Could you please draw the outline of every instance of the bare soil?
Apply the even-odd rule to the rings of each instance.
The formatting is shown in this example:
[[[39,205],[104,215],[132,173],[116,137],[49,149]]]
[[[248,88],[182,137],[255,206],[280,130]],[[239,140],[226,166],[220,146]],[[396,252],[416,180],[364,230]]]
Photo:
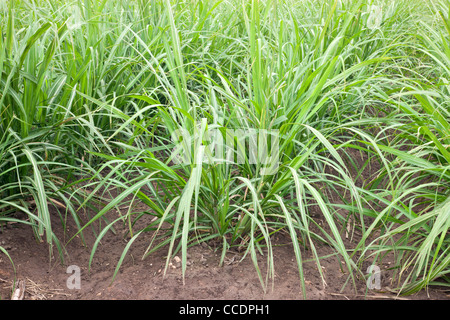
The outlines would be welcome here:
[[[95,238],[90,228],[84,232],[86,245],[77,237],[66,245],[67,254],[64,263],[54,257],[50,260],[48,245],[37,242],[30,227],[23,224],[17,223],[2,228],[0,234],[0,245],[7,250],[14,263],[16,274],[7,256],[0,253],[0,298],[8,301],[12,294],[14,279],[25,282],[25,291],[24,300],[192,300],[293,300],[302,299],[301,288],[294,252],[288,236],[279,232],[273,239],[274,245],[275,277],[265,293],[249,255],[241,261],[242,253],[230,251],[223,266],[219,268],[220,250],[212,245],[198,245],[188,249],[188,264],[184,285],[178,259],[172,260],[165,277],[163,276],[166,259],[167,249],[162,248],[143,260],[141,259],[149,243],[151,234],[142,235],[134,242],[121,267],[116,279],[112,282],[114,270],[128,239],[124,239],[120,224],[116,224],[117,234],[109,232],[102,241],[94,257],[90,273],[87,266]],[[390,279],[389,265],[382,266],[381,290],[367,290],[365,278],[356,279],[356,289],[350,280],[341,291],[349,276],[339,268],[341,263],[336,256],[321,259],[322,269],[326,284],[322,280],[314,262],[304,262],[304,273],[308,299],[318,300],[403,299],[449,299],[449,293],[439,288],[431,288],[416,295],[407,297],[398,297],[389,291]],[[72,274],[67,272],[68,265],[77,265],[81,271],[80,289],[69,289],[66,282]],[[54,218],[55,233],[66,242],[76,229],[69,219],[65,237],[61,225],[55,211]],[[319,257],[333,254],[332,247],[322,246],[318,248]],[[312,259],[312,253],[303,249],[303,260]],[[264,274],[266,257],[259,256],[260,264]]]

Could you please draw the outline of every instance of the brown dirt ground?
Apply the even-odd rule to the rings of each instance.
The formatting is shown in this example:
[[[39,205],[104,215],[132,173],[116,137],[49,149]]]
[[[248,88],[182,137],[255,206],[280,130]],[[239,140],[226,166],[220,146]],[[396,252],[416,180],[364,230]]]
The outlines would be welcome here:
[[[111,283],[115,267],[126,244],[120,229],[122,225],[116,224],[118,233],[114,234],[110,232],[105,236],[94,257],[91,273],[87,273],[90,251],[95,239],[92,232],[85,232],[87,246],[83,246],[79,237],[66,244],[68,254],[63,265],[57,258],[49,259],[49,250],[46,244],[33,241],[34,235],[30,227],[22,224],[13,224],[2,228],[0,234],[0,245],[6,249],[14,262],[16,270],[16,279],[25,281],[25,300],[230,300],[293,300],[302,299],[298,271],[293,250],[288,237],[280,232],[273,238],[274,246],[275,275],[273,285],[265,294],[249,255],[240,262],[241,253],[229,251],[224,266],[218,267],[220,251],[215,252],[213,246],[205,245],[198,245],[188,249],[188,264],[185,281],[183,285],[180,266],[174,261],[163,279],[163,273],[167,249],[160,249],[145,259],[141,258],[149,243],[150,234],[141,235],[133,244],[115,280]],[[304,270],[308,300],[327,300],[394,299],[399,298],[385,289],[390,285],[388,265],[382,267],[381,290],[366,292],[366,284],[364,279],[356,279],[356,291],[350,283],[341,291],[342,287],[347,279],[347,275],[340,270],[340,263],[335,255],[321,260],[326,286],[324,287],[315,264],[311,262],[304,263]],[[14,275],[12,266],[6,255],[0,254],[0,298],[6,300],[11,298]],[[416,295],[400,299],[449,299],[449,293],[440,288],[431,288]],[[68,265],[78,265],[81,270],[81,289],[68,289],[66,282],[70,274],[66,273]],[[319,256],[330,254],[334,251],[325,245],[318,248]],[[303,251],[304,260],[312,258],[311,252]],[[65,239],[62,230],[54,230],[61,239]],[[259,256],[263,272],[266,257]],[[69,222],[68,235],[76,229]],[[56,229],[61,225],[55,216],[54,225]]]

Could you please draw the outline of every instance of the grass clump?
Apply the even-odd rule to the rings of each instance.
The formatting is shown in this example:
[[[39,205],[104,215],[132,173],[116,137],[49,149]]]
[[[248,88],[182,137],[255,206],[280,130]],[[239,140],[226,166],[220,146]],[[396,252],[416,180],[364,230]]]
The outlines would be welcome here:
[[[25,212],[37,234],[63,251],[63,245],[53,236],[48,205],[61,202],[78,224],[80,232],[117,206],[130,205],[128,214],[111,222],[99,234],[91,255],[91,262],[102,237],[117,223],[128,223],[131,237],[117,265],[114,277],[133,242],[139,237],[149,237],[149,246],[144,258],[163,246],[168,249],[166,269],[172,256],[181,251],[183,276],[185,272],[188,247],[212,240],[221,242],[221,264],[229,248],[240,247],[252,260],[265,291],[274,275],[272,235],[284,229],[292,239],[303,294],[306,298],[302,251],[309,248],[324,282],[316,247],[324,244],[334,248],[354,286],[365,273],[361,264],[368,259],[381,259],[389,252],[397,253],[398,293],[412,293],[428,285],[448,283],[448,230],[449,136],[448,83],[444,78],[448,70],[448,4],[441,2],[428,6],[420,2],[395,1],[311,1],[303,0],[263,1],[115,1],[52,2],[39,4],[31,1],[10,2],[2,12],[0,55],[1,94],[0,107],[0,220],[9,221],[16,210]],[[113,200],[103,205],[87,223],[81,224],[77,212],[112,187],[119,192]],[[351,248],[344,242],[343,235],[350,217],[362,235]],[[359,183],[365,170],[376,163],[380,169],[369,180]],[[146,214],[157,218],[141,230],[133,227]],[[253,133],[267,133],[259,136],[263,151],[252,153]],[[309,211],[318,206],[326,225],[319,225]],[[132,202],[141,201],[150,209],[140,212],[132,210]],[[265,268],[260,267],[257,256],[262,252],[267,257]],[[83,192],[82,181],[95,189],[87,195]],[[356,151],[365,159],[361,164],[352,156]],[[37,215],[28,208],[31,202],[35,204]]]

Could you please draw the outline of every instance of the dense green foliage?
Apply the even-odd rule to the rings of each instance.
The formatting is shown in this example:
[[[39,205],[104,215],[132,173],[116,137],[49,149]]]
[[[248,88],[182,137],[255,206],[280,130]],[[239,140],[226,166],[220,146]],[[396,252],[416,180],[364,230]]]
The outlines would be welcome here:
[[[58,206],[63,227],[68,218],[75,219],[80,232],[115,207],[129,205],[129,213],[108,224],[100,233],[92,251],[91,260],[103,235],[117,223],[128,223],[131,237],[115,272],[135,239],[146,236],[150,244],[145,256],[162,247],[168,247],[167,267],[171,256],[181,251],[183,275],[186,270],[187,247],[216,238],[223,244],[221,262],[230,247],[240,246],[253,260],[264,290],[273,277],[272,234],[285,229],[291,236],[301,284],[306,298],[302,264],[302,248],[312,250],[319,274],[321,270],[317,245],[330,245],[342,261],[351,282],[364,280],[363,261],[380,262],[387,253],[394,253],[397,262],[394,288],[407,295],[432,284],[449,285],[450,204],[449,199],[450,175],[450,26],[448,1],[330,1],[289,0],[107,1],[30,0],[1,2],[0,17],[0,222],[17,221],[31,225],[39,239],[44,237],[52,252],[55,244],[62,259],[65,245],[53,235],[49,206]],[[212,155],[207,153],[208,132],[214,130],[226,138],[228,132],[239,129],[278,132],[279,168],[272,174],[261,174],[264,162],[247,154],[240,163],[229,164],[200,160]],[[174,161],[174,137],[180,128],[197,138],[190,146],[192,163],[185,164]],[[343,237],[351,222],[361,235],[352,248],[344,245]],[[148,214],[157,218],[145,228],[136,230],[135,222]],[[88,221],[82,222],[77,211],[100,206]],[[321,225],[309,214],[313,207],[319,208],[327,225]],[[256,259],[262,251],[267,258],[264,275]],[[381,168],[361,183],[364,172],[373,166]],[[148,210],[141,212],[134,209],[134,201],[146,203]],[[30,219],[20,220],[13,215],[20,210]],[[107,200],[112,189],[116,193],[111,202]],[[362,162],[354,158],[359,153]]]

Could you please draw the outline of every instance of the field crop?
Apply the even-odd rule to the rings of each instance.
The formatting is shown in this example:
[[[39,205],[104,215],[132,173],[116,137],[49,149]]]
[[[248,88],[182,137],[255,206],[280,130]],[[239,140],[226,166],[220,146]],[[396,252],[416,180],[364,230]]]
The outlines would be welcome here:
[[[329,245],[342,262],[350,284],[368,277],[362,263],[381,263],[388,254],[396,256],[392,289],[401,294],[411,294],[432,285],[450,286],[450,239],[450,5],[449,1],[243,0],[131,0],[47,0],[2,1],[0,5],[0,224],[18,222],[30,225],[37,238],[48,243],[50,257],[56,253],[63,261],[66,244],[55,236],[49,206],[58,208],[62,228],[69,218],[76,222],[79,236],[96,221],[106,220],[92,249],[91,262],[103,236],[119,222],[128,226],[130,239],[112,275],[113,279],[134,240],[144,237],[149,245],[144,257],[161,248],[167,248],[166,271],[171,258],[179,253],[184,276],[188,248],[215,239],[221,243],[221,265],[229,248],[237,248],[252,259],[263,289],[268,290],[274,275],[273,234],[285,231],[292,241],[303,295],[306,299],[302,251],[311,249],[318,272],[323,275],[317,245]],[[127,214],[112,221],[104,219],[111,209],[128,206]],[[137,221],[148,216],[155,217],[145,228],[135,228]],[[79,213],[84,208],[95,212],[84,222]],[[351,247],[345,244],[345,233],[356,239]],[[264,268],[257,261],[261,253],[267,258]],[[137,201],[146,205],[148,210],[135,210]],[[323,225],[310,212],[318,209]]]

